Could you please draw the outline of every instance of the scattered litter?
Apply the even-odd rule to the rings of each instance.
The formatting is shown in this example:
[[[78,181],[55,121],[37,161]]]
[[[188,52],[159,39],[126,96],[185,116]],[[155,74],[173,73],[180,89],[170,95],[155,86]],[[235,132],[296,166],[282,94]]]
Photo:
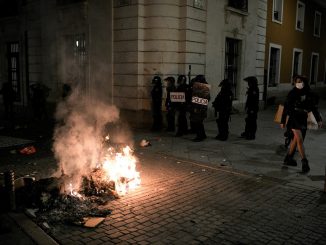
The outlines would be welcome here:
[[[194,172],[190,172],[190,174],[194,174]]]
[[[202,169],[203,172],[207,171],[205,170],[207,169]]]
[[[12,154],[16,154],[17,153],[16,150],[11,150],[10,153]]]
[[[182,162],[178,161],[177,161],[178,164]]]
[[[27,185],[33,184],[31,183],[36,180],[35,179],[34,177],[30,177],[26,175],[25,177],[21,177],[17,179],[14,181],[15,189],[18,189],[26,186]]]
[[[86,227],[92,228],[96,227],[106,219],[102,217],[90,217],[88,218],[84,218],[85,222],[83,226]]]
[[[47,222],[43,222],[42,225],[44,228],[49,229],[50,229],[50,227]]]
[[[33,218],[36,218],[36,211],[37,213],[38,209],[26,209],[25,212],[27,215]]]
[[[224,162],[227,160],[225,159],[221,160]]]
[[[34,154],[36,152],[36,148],[33,146],[29,146],[25,147],[19,151],[21,154],[27,154],[25,155]]]
[[[202,154],[201,158],[205,158],[207,156],[203,156]]]
[[[141,139],[140,146],[142,147],[146,147],[151,146],[151,144],[148,140],[144,139],[142,141]]]

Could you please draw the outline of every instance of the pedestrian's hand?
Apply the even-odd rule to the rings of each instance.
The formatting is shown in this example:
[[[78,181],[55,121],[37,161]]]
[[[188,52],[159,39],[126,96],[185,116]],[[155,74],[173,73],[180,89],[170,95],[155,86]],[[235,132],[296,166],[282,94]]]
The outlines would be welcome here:
[[[284,124],[280,124],[280,126],[283,130],[285,127],[285,125]]]

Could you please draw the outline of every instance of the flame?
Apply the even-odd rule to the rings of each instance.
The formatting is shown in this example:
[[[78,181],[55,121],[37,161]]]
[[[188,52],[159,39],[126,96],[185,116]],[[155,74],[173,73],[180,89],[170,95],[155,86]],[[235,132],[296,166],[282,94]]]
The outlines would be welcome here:
[[[120,195],[125,195],[129,190],[133,190],[140,185],[140,177],[139,172],[136,171],[136,163],[137,161],[135,157],[132,153],[133,153],[132,149],[128,146],[125,146],[121,152],[115,152],[113,148],[108,148],[102,167],[106,173],[106,177],[108,181],[113,181],[115,184],[115,191]]]

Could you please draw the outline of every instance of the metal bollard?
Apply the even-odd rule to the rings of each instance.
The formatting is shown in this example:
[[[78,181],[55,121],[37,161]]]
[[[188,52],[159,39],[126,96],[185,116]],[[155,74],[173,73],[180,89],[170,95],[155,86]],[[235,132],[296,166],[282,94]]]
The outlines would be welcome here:
[[[13,170],[9,170],[4,173],[4,178],[5,188],[8,200],[7,207],[7,209],[12,211],[16,209],[16,205],[15,190],[15,185],[14,181],[15,181],[14,175],[14,171]]]

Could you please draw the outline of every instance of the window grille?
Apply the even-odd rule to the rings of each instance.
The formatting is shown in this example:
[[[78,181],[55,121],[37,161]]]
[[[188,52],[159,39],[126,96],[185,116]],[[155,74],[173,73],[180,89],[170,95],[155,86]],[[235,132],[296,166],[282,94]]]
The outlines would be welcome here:
[[[225,79],[229,79],[229,81],[231,81],[233,93],[236,100],[237,96],[237,86],[238,74],[239,66],[238,68],[240,56],[240,50],[239,52],[241,41],[239,40],[230,38],[226,38],[225,66],[224,73],[224,77]]]
[[[248,10],[248,0],[228,0],[228,6],[236,9],[240,9],[239,10],[247,12]]]

